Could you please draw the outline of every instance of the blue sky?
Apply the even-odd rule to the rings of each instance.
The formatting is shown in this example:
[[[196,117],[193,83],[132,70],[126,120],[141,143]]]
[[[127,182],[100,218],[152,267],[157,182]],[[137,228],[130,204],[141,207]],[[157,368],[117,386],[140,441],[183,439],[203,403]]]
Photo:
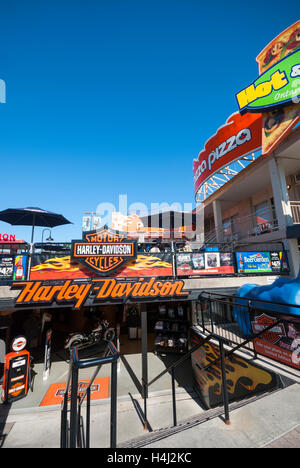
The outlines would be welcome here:
[[[74,225],[54,228],[51,235],[57,242],[81,236],[81,220],[85,211],[95,210],[101,202],[111,202],[118,208],[118,194],[127,194],[129,204],[140,201],[150,208],[151,203],[194,203],[192,163],[206,141],[229,116],[236,111],[235,93],[256,78],[258,71],[255,58],[270,40],[298,19],[299,1],[287,0],[282,8],[274,1],[253,1],[249,3],[216,1],[203,3],[199,0],[42,0],[1,0],[0,29],[1,43],[0,78],[6,82],[6,104],[0,104],[1,198],[0,208],[34,206],[64,214]],[[18,238],[30,240],[30,227],[12,227],[0,221],[0,233],[16,233]],[[37,227],[35,241],[41,241],[42,229]]]

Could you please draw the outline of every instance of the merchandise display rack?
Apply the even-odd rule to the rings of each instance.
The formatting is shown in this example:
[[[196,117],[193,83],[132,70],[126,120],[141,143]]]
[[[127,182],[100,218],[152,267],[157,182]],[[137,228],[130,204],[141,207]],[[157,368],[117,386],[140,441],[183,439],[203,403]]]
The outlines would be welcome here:
[[[157,320],[154,326],[154,330],[156,334],[155,338],[154,351],[157,355],[159,353],[164,354],[169,353],[182,354],[188,351],[188,332],[189,326],[188,313],[186,305],[180,304],[174,304],[170,305],[159,305],[159,312]]]

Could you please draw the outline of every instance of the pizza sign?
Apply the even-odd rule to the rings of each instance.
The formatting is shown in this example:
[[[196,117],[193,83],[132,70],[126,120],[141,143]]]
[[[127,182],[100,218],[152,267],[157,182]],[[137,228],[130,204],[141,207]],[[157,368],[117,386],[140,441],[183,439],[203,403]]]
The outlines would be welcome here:
[[[196,194],[202,184],[223,168],[240,158],[248,155],[260,149],[261,145],[261,133],[262,119],[260,114],[246,114],[242,115],[235,113],[228,118],[226,122],[205,144],[204,148],[193,162],[194,188]]]
[[[100,275],[107,275],[118,269],[124,265],[130,260],[136,258],[137,251],[136,246],[136,241],[126,239],[124,235],[116,232],[107,228],[103,228],[98,231],[85,232],[83,240],[72,240],[71,257],[72,259],[78,261],[95,272]]]

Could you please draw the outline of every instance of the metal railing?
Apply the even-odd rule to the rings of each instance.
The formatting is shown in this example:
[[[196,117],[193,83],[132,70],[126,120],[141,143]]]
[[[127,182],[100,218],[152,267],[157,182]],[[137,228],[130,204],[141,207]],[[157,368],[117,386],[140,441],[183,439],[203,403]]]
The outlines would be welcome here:
[[[61,413],[61,427],[60,448],[90,448],[90,431],[91,387],[102,366],[107,364],[111,364],[111,386],[110,409],[110,447],[115,448],[117,444],[117,362],[119,357],[119,353],[112,342],[108,342],[105,348],[104,355],[101,357],[83,360],[78,360],[78,349],[73,347],[70,351],[70,358],[68,378],[63,398]],[[96,368],[83,394],[78,395],[79,373],[79,369]],[[83,402],[86,400],[86,426],[84,432],[82,413]]]
[[[278,230],[278,222],[275,215],[272,211],[272,208],[263,209],[258,212],[254,211],[243,217],[239,217],[236,221],[232,222],[226,227],[222,226],[214,228],[205,234],[205,242],[218,242],[235,243],[238,241],[268,233]],[[300,201],[298,207],[299,221],[300,223]],[[298,202],[290,202],[294,204]]]
[[[210,340],[213,335],[211,334],[206,337],[198,344],[193,347],[178,360],[174,363],[169,366],[149,382],[147,382],[142,378],[143,395],[144,403],[144,428],[148,430],[149,424],[147,418],[147,403],[148,393],[149,387],[166,374],[171,372],[171,377],[172,399],[173,421],[173,425],[176,426],[177,424],[176,398],[175,383],[175,369],[181,365],[190,358],[190,356],[200,348],[205,342]]]
[[[290,204],[292,216],[294,224],[300,224],[300,201],[290,201]]]
[[[218,344],[220,351],[219,357],[204,367],[201,367],[201,372],[205,372],[211,367],[216,365],[220,366],[220,370],[224,410],[224,422],[230,425],[229,404],[229,399],[227,387],[226,366],[226,360],[241,349],[251,351],[256,359],[259,353],[254,349],[253,340],[264,337],[263,335],[275,329],[277,325],[284,323],[291,323],[295,317],[286,313],[272,323],[263,327],[263,329],[257,333],[252,332],[245,336],[239,331],[238,327],[229,316],[223,315],[213,308],[212,304],[220,304],[232,307],[236,305],[243,307],[248,311],[253,310],[266,312],[262,305],[285,306],[285,304],[276,304],[270,301],[256,300],[245,298],[240,298],[236,296],[222,295],[216,293],[204,292],[199,296],[200,316],[200,321],[198,316],[198,324],[202,330],[204,336],[200,335],[201,341],[195,345],[183,356],[159,374],[149,382],[142,379],[144,406],[144,426],[146,430],[149,425],[147,418],[147,405],[148,391],[149,387],[167,373],[171,373],[172,404],[173,418],[173,426],[177,425],[176,397],[175,384],[175,372],[176,368],[183,364],[187,359],[207,342],[214,339]],[[209,308],[205,307],[205,314],[203,308],[204,303],[209,303]],[[199,334],[199,330],[196,327],[191,327]],[[300,307],[287,304],[287,307]],[[246,305],[242,303],[241,300],[246,301]],[[261,303],[259,308],[256,303]]]
[[[231,345],[237,346],[236,349],[243,348],[253,353],[256,358],[259,353],[254,347],[253,340],[259,337],[261,333],[254,333],[250,324],[250,320],[254,313],[264,314],[271,314],[274,318],[274,323],[270,327],[266,327],[262,330],[262,334],[270,329],[275,328],[278,323],[294,325],[299,327],[300,319],[288,311],[292,308],[300,313],[300,306],[294,304],[274,302],[257,298],[250,298],[204,291],[199,295],[199,299],[197,303],[197,321],[204,334],[215,335],[225,340]],[[239,308],[239,313],[245,314],[249,319],[247,330],[243,331],[232,315],[235,307]]]

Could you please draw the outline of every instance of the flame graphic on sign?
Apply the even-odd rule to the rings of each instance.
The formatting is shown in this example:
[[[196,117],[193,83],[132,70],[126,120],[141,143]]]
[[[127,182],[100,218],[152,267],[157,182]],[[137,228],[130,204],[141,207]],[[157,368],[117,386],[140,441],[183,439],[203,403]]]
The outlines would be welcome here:
[[[36,272],[36,271],[47,270],[72,271],[72,272],[80,270],[82,267],[80,263],[75,261],[71,261],[70,256],[66,256],[64,257],[57,257],[49,259],[42,263],[31,268],[31,271]],[[159,257],[142,255],[138,255],[136,259],[130,261],[125,267],[134,270],[146,269],[155,268],[172,268],[172,264],[166,261],[162,261]]]
[[[127,268],[129,268],[135,270],[150,268],[169,268],[173,266],[168,262],[162,261],[160,258],[153,256],[138,255],[137,259],[131,261],[127,264]]]
[[[235,355],[230,358],[225,358],[226,375],[227,389],[229,394],[234,395],[238,384],[250,392],[255,390],[260,385],[269,385],[272,381],[272,376],[269,372],[259,368],[246,361],[246,360]],[[197,363],[197,380],[204,393],[207,395],[210,389],[214,394],[220,396],[222,393],[222,378],[220,360],[204,371],[202,369],[220,357],[219,347],[207,343],[195,353],[193,358]]]
[[[66,256],[64,257],[55,257],[47,260],[43,263],[35,266],[31,268],[32,271],[51,270],[60,270],[77,271],[81,268],[79,262],[73,261],[71,261],[70,256]]]

